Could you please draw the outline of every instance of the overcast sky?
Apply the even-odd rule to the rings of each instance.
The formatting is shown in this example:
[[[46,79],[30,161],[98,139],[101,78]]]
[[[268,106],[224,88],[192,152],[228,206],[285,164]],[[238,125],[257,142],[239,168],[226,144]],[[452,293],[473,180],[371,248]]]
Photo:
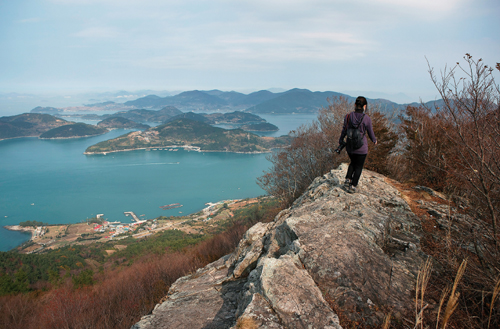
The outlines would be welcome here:
[[[143,89],[172,90],[215,89],[247,92],[271,88],[306,88],[314,91],[367,92],[392,94],[403,93],[418,101],[420,96],[424,101],[433,99],[436,94],[429,78],[426,59],[438,70],[461,60],[467,52],[493,66],[500,61],[500,0],[199,0],[0,0],[0,92],[72,92],[94,90],[134,90]]]

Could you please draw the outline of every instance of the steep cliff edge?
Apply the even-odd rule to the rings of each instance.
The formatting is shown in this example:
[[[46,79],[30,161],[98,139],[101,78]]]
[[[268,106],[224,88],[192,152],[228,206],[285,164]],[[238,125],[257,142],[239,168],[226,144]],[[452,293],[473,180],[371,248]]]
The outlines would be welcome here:
[[[322,177],[318,177],[292,207],[282,211],[270,224],[259,223],[248,230],[235,251],[191,275],[179,279],[170,289],[164,302],[157,305],[152,313],[133,326],[134,329],[169,328],[341,328],[336,310],[349,319],[371,325],[379,324],[389,309],[397,319],[413,306],[414,287],[418,269],[426,256],[420,249],[420,223],[398,191],[382,175],[364,170],[357,194],[348,194],[343,190],[342,184],[347,166],[343,165]]]

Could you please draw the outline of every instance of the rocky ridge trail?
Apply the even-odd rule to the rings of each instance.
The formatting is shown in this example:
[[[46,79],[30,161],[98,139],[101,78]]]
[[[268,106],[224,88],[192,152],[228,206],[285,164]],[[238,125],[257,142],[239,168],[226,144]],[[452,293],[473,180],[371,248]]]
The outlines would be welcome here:
[[[248,230],[234,252],[192,274],[179,279],[171,287],[165,301],[157,305],[151,314],[142,318],[132,329],[169,328],[312,328],[340,329],[339,316],[371,326],[379,325],[388,311],[396,318],[402,318],[413,306],[414,286],[419,267],[427,256],[420,250],[421,223],[396,188],[389,184],[383,175],[364,170],[357,194],[349,194],[341,187],[348,166],[344,164],[326,175],[316,178],[305,193],[289,208],[279,213],[273,222],[257,224]]]

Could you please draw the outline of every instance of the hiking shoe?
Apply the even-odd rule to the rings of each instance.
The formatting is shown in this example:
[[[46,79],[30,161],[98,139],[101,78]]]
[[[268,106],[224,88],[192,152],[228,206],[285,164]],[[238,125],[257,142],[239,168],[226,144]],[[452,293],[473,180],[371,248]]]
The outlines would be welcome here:
[[[344,188],[348,190],[351,185],[351,180],[349,179],[345,179],[344,186]]]
[[[352,194],[357,192],[357,187],[351,185],[347,191],[347,192]]]

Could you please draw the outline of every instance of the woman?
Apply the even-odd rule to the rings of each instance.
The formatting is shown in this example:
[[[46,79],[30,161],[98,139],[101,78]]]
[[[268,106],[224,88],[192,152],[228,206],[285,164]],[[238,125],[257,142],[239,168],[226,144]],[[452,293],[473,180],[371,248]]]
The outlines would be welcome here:
[[[362,171],[365,160],[368,153],[367,133],[373,143],[376,145],[377,141],[373,131],[371,119],[365,112],[367,108],[367,101],[365,97],[359,96],[355,102],[355,111],[347,114],[344,120],[343,129],[339,140],[339,144],[344,143],[343,140],[347,134],[348,127],[358,127],[359,130],[363,137],[363,145],[359,148],[355,149],[347,142],[346,150],[351,161],[348,169],[344,185],[348,193],[356,193],[357,187]]]

